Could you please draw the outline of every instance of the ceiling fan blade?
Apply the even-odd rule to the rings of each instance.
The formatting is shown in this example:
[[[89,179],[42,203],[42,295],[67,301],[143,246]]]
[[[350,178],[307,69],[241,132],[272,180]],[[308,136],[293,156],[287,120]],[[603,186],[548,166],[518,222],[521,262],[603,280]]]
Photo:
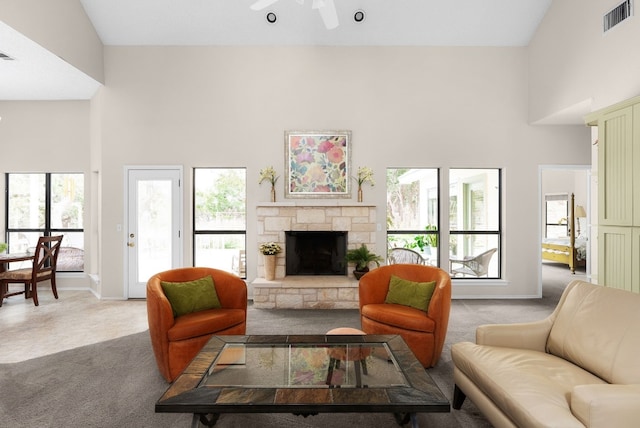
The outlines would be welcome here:
[[[312,9],[319,9],[325,6],[326,5],[324,0],[313,0],[312,5]]]
[[[338,19],[337,12],[335,7],[334,0],[324,0],[323,3],[325,4],[317,8],[324,22],[326,29],[335,29],[338,25]]]
[[[263,9],[277,2],[279,0],[258,0],[258,1],[251,5],[250,8],[255,11],[258,11]]]

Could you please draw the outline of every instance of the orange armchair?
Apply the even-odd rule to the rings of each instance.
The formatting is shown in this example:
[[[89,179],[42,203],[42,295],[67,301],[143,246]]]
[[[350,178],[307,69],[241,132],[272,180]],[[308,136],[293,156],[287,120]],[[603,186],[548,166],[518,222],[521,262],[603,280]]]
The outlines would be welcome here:
[[[168,382],[172,382],[185,368],[213,335],[244,335],[246,331],[247,301],[247,290],[246,283],[236,275],[217,269],[197,267],[188,267],[170,270],[159,273],[150,278],[146,286],[148,323],[152,346],[160,373]],[[161,282],[187,282],[208,276],[212,276],[222,308],[203,310],[174,318],[172,307],[163,290]]]
[[[402,337],[424,367],[433,367],[439,360],[443,347],[447,331],[451,302],[451,280],[449,274],[445,271],[436,267],[412,264],[395,264],[381,267],[371,271],[361,278],[359,284],[359,302],[362,330],[368,334],[396,334]],[[437,281],[427,312],[407,306],[396,304],[386,304],[385,300],[388,292],[391,274],[410,281],[421,282]]]

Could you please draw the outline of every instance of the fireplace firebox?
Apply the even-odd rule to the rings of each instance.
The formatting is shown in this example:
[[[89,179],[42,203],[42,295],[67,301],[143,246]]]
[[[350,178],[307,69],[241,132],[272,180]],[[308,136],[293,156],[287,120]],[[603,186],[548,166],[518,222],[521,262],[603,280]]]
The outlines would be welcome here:
[[[286,275],[347,275],[347,264],[345,260],[347,245],[347,238],[348,232],[344,231],[286,231],[285,254]]]

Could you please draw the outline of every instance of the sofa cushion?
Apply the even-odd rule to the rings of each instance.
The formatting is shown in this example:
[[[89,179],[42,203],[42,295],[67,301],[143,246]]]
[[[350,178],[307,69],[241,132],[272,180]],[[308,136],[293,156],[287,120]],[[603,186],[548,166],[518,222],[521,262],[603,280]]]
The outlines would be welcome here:
[[[237,309],[211,309],[209,310],[199,311],[176,318],[175,323],[166,333],[170,342],[185,340],[222,331],[234,326],[245,322],[245,314],[243,310]]]
[[[403,305],[379,303],[381,304],[368,304],[362,307],[361,311],[362,316],[386,325],[393,326],[398,328],[430,333],[434,332],[435,327],[435,323],[432,319],[428,317],[426,312]]]
[[[518,426],[532,426],[532,421],[536,421],[536,426],[583,427],[580,421],[571,414],[570,407],[571,394],[574,386],[588,384],[606,384],[603,380],[567,361],[555,356],[541,352],[529,350],[477,345],[469,342],[455,343],[451,351],[453,361],[456,367],[461,371],[479,388]]]
[[[567,292],[564,302],[560,302],[561,306],[550,332],[547,344],[548,352],[578,365],[611,383],[622,384],[640,383],[640,364],[636,363],[640,351],[640,331],[637,327],[640,323],[640,295],[588,283],[582,281]]]
[[[391,275],[389,283],[389,287],[385,303],[393,303],[408,306],[427,312],[430,301],[434,291],[436,283],[435,281],[427,282],[417,282],[403,279],[395,275]]]
[[[582,385],[575,388],[571,397],[571,408],[574,415],[587,427],[637,427],[640,415],[640,385],[607,385]]]
[[[163,290],[172,307],[174,317],[179,317],[183,315],[208,309],[221,308],[221,306],[212,277],[210,275],[196,280],[181,282],[171,282],[161,281]]]

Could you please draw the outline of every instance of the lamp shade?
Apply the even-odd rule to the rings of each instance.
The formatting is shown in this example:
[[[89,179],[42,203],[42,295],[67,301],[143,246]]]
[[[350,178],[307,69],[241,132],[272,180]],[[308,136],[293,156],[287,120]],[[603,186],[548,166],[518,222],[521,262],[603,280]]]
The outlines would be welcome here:
[[[577,205],[575,208],[575,213],[574,217],[579,218],[585,218],[587,215],[584,207],[580,205]]]

